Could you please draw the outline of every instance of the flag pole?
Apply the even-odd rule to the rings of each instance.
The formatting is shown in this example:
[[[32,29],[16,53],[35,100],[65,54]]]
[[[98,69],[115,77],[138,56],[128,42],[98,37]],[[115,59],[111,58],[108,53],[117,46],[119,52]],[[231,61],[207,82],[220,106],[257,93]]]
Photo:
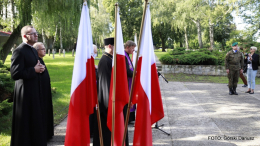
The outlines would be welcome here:
[[[118,7],[118,3],[116,3],[115,6],[115,33],[114,44],[113,55],[114,63],[113,61],[114,66],[113,73],[113,91],[112,95],[113,93],[112,99],[113,103],[112,101],[112,146],[114,146],[114,138],[115,128],[114,130],[115,126],[115,98],[116,82],[116,70],[117,64],[116,60],[117,56],[116,53],[116,49],[117,45],[116,47],[117,33],[117,15]]]
[[[102,130],[100,116],[100,111],[99,106],[98,95],[97,97],[97,105],[96,109],[97,113],[97,119],[99,132],[100,146],[103,146],[103,141]]]
[[[125,124],[124,135],[123,139],[122,146],[124,146],[124,142],[126,138],[126,133],[128,126],[129,117],[130,113],[130,109],[132,98],[133,87],[135,79],[137,64],[138,64],[138,60],[140,48],[141,39],[143,30],[143,26],[145,18],[147,6],[149,4],[148,1],[149,0],[145,0],[145,4],[143,14],[142,21],[141,25],[139,38],[138,45],[138,50],[136,56],[136,60],[133,74],[131,87],[130,96],[128,104],[126,119]]]

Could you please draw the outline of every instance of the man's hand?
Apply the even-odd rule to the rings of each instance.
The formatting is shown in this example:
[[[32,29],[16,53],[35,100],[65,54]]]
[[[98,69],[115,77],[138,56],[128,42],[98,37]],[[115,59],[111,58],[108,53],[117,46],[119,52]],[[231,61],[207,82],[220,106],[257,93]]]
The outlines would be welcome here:
[[[36,73],[41,73],[45,70],[45,66],[41,64],[39,60],[38,61],[38,62],[34,68]]]
[[[241,75],[243,73],[243,69],[241,69],[240,71]]]
[[[226,69],[227,74],[229,74],[229,69]]]

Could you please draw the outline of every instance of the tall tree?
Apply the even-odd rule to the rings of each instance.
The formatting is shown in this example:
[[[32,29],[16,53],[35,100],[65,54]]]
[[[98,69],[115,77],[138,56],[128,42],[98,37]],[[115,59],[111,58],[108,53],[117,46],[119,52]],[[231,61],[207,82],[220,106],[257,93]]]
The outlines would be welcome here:
[[[161,39],[160,40],[162,47],[162,51],[164,52],[166,48],[165,43],[170,39],[168,38],[175,39],[176,37],[176,35],[174,26],[172,22],[172,12],[175,11],[175,5],[173,2],[173,0],[166,0],[162,1],[158,0],[155,0],[151,2],[150,6],[151,10],[152,24],[153,37],[157,37]]]
[[[143,1],[139,0],[127,0],[129,1],[123,0],[103,0],[103,4],[105,7],[107,12],[110,13],[110,16],[113,26],[115,21],[115,15],[114,17],[115,11],[115,10],[114,6],[116,2],[118,2],[120,10],[119,11],[121,22],[124,41],[131,40],[129,39],[133,40],[134,39],[134,35],[135,33],[139,34],[141,23],[142,16],[143,10]]]

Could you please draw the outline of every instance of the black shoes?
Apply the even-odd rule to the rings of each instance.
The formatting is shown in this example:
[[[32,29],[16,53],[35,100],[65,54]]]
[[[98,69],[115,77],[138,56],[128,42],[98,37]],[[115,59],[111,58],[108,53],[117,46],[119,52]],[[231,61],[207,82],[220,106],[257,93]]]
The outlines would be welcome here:
[[[254,92],[250,92],[249,94],[254,94]]]
[[[247,91],[244,93],[251,93],[251,91]]]
[[[232,88],[229,88],[229,95],[233,95],[234,93]]]
[[[241,87],[247,87],[249,85],[244,85]]]
[[[233,91],[234,95],[238,95],[238,93],[236,91],[236,87],[233,87]]]

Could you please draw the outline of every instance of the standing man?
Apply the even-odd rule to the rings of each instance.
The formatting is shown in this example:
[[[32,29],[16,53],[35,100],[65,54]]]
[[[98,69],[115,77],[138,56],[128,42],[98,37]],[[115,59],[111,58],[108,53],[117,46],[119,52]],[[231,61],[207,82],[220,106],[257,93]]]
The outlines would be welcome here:
[[[42,100],[40,97],[40,74],[45,71],[45,66],[40,63],[38,55],[36,50],[32,46],[37,42],[38,36],[36,30],[31,26],[24,26],[21,31],[21,35],[23,42],[15,49],[11,58],[11,69],[10,67],[11,76],[15,81],[14,93],[13,106],[12,131],[11,140],[11,146],[47,146],[46,136],[44,128],[43,111]]]
[[[134,50],[136,46],[136,45],[133,41],[129,40],[125,43],[124,47],[125,53],[126,70],[127,72],[129,94],[129,96],[131,91],[132,80],[134,68],[131,60],[129,54],[133,54]],[[133,122],[131,121],[135,121],[135,113],[136,105],[132,105],[134,106],[131,106],[129,118],[129,122],[127,123]],[[124,108],[126,114],[127,110],[127,105],[126,108]]]
[[[100,117],[102,130],[103,140],[104,146],[111,146],[111,132],[107,126],[107,118],[109,99],[110,84],[112,69],[113,52],[114,48],[114,38],[105,38],[104,41],[105,48],[105,52],[101,58],[99,63],[98,66],[98,97],[100,113]],[[95,112],[94,117],[95,115],[94,121],[95,119],[94,125],[94,129],[93,146],[100,146],[99,138],[99,134],[97,118],[97,114]],[[125,142],[125,146],[129,146],[128,139],[128,134],[127,134]]]
[[[237,50],[238,46],[237,48],[238,43],[236,42],[235,41],[232,45],[232,50],[230,51],[226,54],[225,63],[226,71],[228,75],[229,82],[228,87],[229,85],[229,95],[234,95],[232,94],[238,95],[238,93],[236,91],[239,75],[239,74],[243,72],[243,68],[244,62],[243,58],[242,53]]]
[[[39,42],[38,42],[33,45],[33,46],[37,51],[39,57],[40,63],[44,65],[45,66],[45,70],[40,74],[40,97],[42,101],[43,112],[42,116],[44,121],[44,128],[46,135],[47,140],[51,139],[54,134],[54,129],[53,114],[53,110],[52,97],[51,88],[50,77],[47,69],[43,60],[43,58],[46,54],[46,50],[43,43]]]
[[[104,146],[110,146],[111,144],[111,133],[108,127],[107,126],[107,119],[108,105],[109,99],[110,83],[112,67],[113,52],[114,46],[114,38],[105,38],[104,41],[105,48],[105,52],[101,58],[99,63],[98,66],[98,97],[100,113],[100,117],[102,130],[103,140]],[[95,116],[94,120],[96,121],[94,123],[95,125],[94,129],[93,146],[98,146],[100,145],[99,141],[98,124],[96,115],[96,111],[94,115]]]

